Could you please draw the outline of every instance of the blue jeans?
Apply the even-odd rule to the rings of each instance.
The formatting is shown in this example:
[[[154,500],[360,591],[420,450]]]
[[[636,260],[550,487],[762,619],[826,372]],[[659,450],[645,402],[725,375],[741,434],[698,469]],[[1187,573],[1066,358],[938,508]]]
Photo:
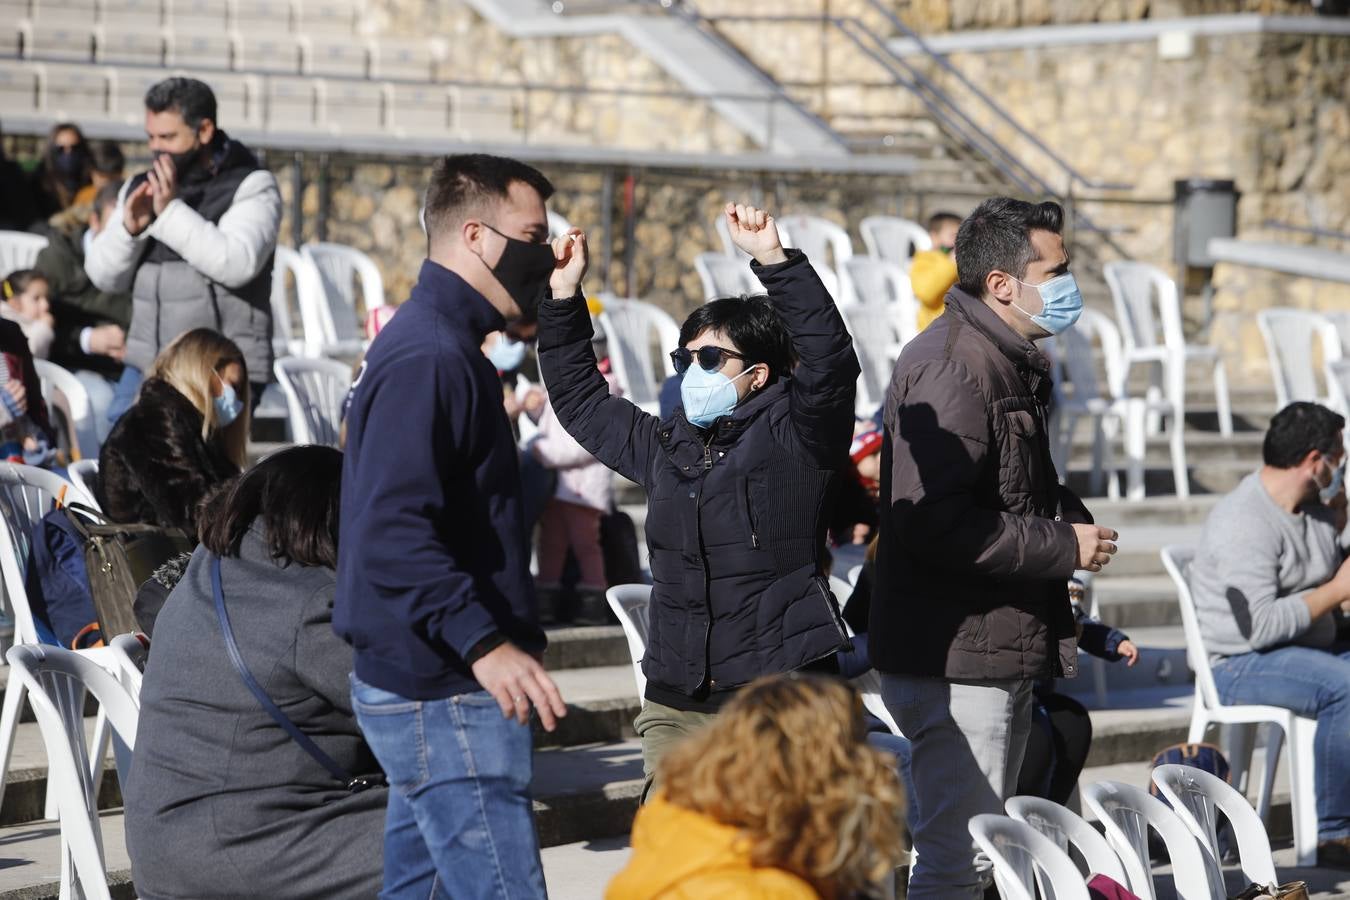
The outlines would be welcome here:
[[[107,419],[110,424],[114,424],[135,402],[143,377],[142,371],[132,366],[126,365],[118,382],[114,385],[111,402],[107,409]]]
[[[1350,648],[1342,644],[1328,650],[1291,646],[1225,658],[1213,666],[1213,673],[1220,699],[1226,704],[1260,704],[1280,707],[1317,720],[1314,751],[1319,841],[1350,837]]]
[[[364,683],[351,676],[353,708],[368,743],[388,777],[390,787],[385,829],[383,900],[538,898],[546,897],[529,787],[532,775],[532,739],[529,727],[503,717],[498,703],[485,690],[432,701],[414,701]]]

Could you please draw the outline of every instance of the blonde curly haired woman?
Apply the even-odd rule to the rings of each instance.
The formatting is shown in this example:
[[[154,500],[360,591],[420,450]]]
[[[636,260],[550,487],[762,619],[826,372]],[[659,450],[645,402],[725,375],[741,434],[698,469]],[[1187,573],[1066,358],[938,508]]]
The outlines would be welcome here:
[[[638,813],[632,836],[633,857],[607,888],[606,900],[744,898],[763,900],[835,900],[879,894],[903,856],[901,832],[904,799],[892,756],[867,745],[860,697],[846,682],[825,676],[794,674],[760,679],[745,687],[710,724],[680,744],[661,764],[661,789]]]

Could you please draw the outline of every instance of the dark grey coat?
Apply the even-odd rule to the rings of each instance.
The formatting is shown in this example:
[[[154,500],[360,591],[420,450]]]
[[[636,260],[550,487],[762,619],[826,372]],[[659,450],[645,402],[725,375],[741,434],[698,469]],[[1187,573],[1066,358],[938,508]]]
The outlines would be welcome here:
[[[207,550],[200,548],[158,617],[141,695],[141,710],[134,760],[125,793],[127,845],[138,895],[143,898],[369,898],[378,894],[382,875],[382,843],[387,792],[382,787],[351,795],[266,715],[229,662],[215,615]],[[222,561],[222,583],[232,626],[247,666],[275,703],[333,759],[353,774],[379,771],[351,710],[348,677],[353,652],[332,631],[330,615],[336,577],[331,569],[277,565],[269,559],[260,534],[249,531],[238,558]]]

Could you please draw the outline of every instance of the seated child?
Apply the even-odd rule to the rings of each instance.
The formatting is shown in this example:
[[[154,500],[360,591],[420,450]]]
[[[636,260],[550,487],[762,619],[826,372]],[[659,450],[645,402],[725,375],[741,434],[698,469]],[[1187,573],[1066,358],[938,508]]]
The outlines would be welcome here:
[[[0,319],[0,460],[49,467],[54,455],[54,440],[46,406],[28,342],[20,326],[10,321]]]
[[[16,323],[22,328],[32,354],[36,358],[47,359],[54,339],[55,321],[50,309],[48,280],[40,273],[32,269],[14,271],[0,283],[0,291],[3,295],[3,301],[0,305],[0,317]]]

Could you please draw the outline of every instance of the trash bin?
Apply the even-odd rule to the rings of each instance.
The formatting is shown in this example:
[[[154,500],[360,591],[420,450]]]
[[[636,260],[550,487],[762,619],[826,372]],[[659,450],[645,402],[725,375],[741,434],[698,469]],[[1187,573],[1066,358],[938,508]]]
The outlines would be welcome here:
[[[1239,197],[1234,181],[1197,178],[1174,181],[1174,200],[1175,206],[1174,229],[1175,261],[1180,268],[1212,268],[1215,262],[1208,254],[1208,243],[1214,237],[1235,237],[1237,204]]]

